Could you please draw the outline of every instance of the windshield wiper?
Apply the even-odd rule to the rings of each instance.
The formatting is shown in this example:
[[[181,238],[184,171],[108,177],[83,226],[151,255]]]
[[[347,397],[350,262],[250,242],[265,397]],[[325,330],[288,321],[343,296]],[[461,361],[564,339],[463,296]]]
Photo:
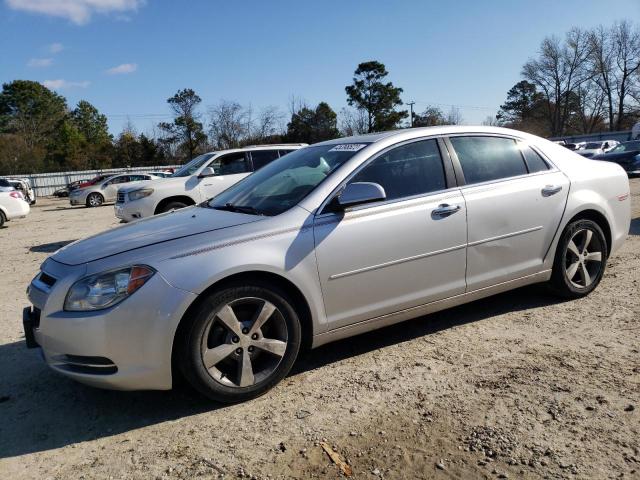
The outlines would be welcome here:
[[[212,208],[220,210],[236,212],[255,215],[259,215],[263,216],[265,214],[251,206],[239,205],[235,205],[231,203],[227,203],[224,205],[217,205],[212,207]]]

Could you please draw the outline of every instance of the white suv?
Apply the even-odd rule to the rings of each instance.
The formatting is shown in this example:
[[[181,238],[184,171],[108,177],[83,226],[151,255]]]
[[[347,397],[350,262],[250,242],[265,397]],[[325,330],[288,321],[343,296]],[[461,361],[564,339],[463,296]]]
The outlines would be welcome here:
[[[278,144],[274,145],[262,145],[212,152],[198,156],[182,167],[169,177],[135,185],[122,187],[118,190],[115,211],[117,217],[127,222],[199,203],[220,193],[246,176],[289,152],[302,148],[305,144]]]

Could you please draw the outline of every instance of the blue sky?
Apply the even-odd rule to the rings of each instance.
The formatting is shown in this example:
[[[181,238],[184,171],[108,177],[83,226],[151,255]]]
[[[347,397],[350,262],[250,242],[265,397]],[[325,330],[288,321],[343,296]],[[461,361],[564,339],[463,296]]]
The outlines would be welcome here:
[[[290,95],[301,97],[311,104],[326,100],[337,112],[347,103],[344,91],[358,63],[373,58],[385,63],[390,73],[389,79],[404,89],[403,101],[415,100],[418,112],[431,102],[446,111],[451,104],[459,105],[466,124],[480,123],[487,115],[494,115],[510,87],[519,80],[521,65],[536,52],[541,40],[548,35],[561,35],[573,26],[591,27],[621,19],[640,20],[640,0],[436,1],[289,1],[145,0],[0,0],[0,82],[28,79],[44,82],[67,97],[70,106],[85,98],[108,115],[111,131],[118,134],[128,117],[142,133],[169,115],[165,100],[180,88],[193,88],[203,99],[203,109],[225,98],[258,108],[274,105],[286,111]]]

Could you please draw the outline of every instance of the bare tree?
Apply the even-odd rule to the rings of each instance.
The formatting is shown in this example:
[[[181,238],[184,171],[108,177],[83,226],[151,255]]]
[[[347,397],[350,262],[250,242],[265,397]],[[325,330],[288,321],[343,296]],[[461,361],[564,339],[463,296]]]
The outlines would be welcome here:
[[[483,127],[484,126],[500,126],[500,124],[498,120],[497,119],[496,115],[489,115],[485,117],[485,118],[482,122]]]
[[[350,136],[368,133],[368,113],[363,109],[352,109],[344,108],[340,110],[339,119],[339,126],[340,134],[344,136]]]
[[[221,100],[218,104],[209,108],[209,117],[210,137],[213,144],[216,148],[222,149],[239,147],[243,139],[249,134],[250,112],[235,101]]]
[[[252,137],[259,141],[275,135],[282,135],[284,131],[284,115],[277,106],[267,106],[261,110],[252,129],[253,133]]]
[[[628,100],[633,99],[637,101],[635,92],[638,87],[640,68],[640,31],[627,21],[622,21],[614,24],[611,28],[599,27],[590,33],[590,41],[592,48],[590,59],[590,66],[598,86],[602,91],[605,98],[609,126],[609,130],[619,130],[627,126],[627,118],[630,113]]]
[[[566,38],[562,41],[556,37],[548,37],[543,40],[538,57],[530,60],[524,65],[522,73],[523,77],[538,87],[544,95],[547,108],[547,113],[551,136],[562,135],[565,131],[570,115],[570,96],[572,92],[593,76],[586,63],[591,55],[591,42],[586,32],[575,27],[566,34]]]
[[[461,113],[460,109],[458,107],[452,106],[445,118],[445,124],[450,125],[458,125],[462,124],[464,120]]]

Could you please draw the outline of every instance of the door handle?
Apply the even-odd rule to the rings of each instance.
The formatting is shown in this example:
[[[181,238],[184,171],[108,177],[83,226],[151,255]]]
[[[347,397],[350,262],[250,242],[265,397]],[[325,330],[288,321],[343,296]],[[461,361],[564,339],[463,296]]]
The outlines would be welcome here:
[[[558,185],[547,185],[541,190],[542,196],[547,197],[551,196],[561,191],[562,190],[562,186]]]
[[[445,217],[453,214],[461,210],[461,205],[456,205],[442,204],[432,211],[433,216],[441,217]]]

